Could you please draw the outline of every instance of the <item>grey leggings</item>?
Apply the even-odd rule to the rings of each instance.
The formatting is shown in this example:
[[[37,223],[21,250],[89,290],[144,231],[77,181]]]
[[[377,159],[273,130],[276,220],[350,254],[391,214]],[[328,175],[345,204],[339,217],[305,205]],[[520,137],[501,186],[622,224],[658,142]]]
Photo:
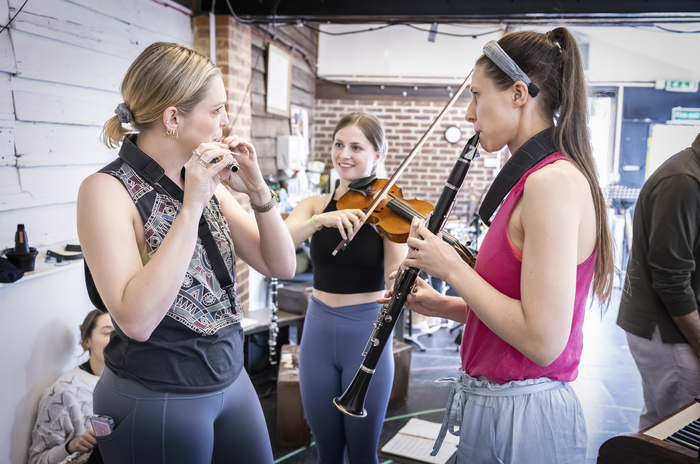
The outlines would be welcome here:
[[[233,384],[221,391],[205,394],[176,394],[156,392],[133,380],[120,378],[106,368],[94,391],[94,413],[113,417],[116,425],[114,432],[106,437],[98,437],[98,444],[105,464],[174,464],[178,463],[189,464],[232,463],[271,464],[273,459],[268,432],[262,410],[256,393],[244,369]]]
[[[301,394],[304,410],[316,444],[320,464],[332,464],[343,463],[346,449],[350,464],[378,464],[377,451],[380,435],[388,404],[394,377],[394,363],[390,339],[382,354],[369,388],[365,404],[368,416],[361,419],[342,414],[333,403],[333,398],[341,395],[354,377],[363,360],[362,353],[372,331],[380,306],[375,303],[338,307],[331,307],[312,297],[305,319],[299,362]]]

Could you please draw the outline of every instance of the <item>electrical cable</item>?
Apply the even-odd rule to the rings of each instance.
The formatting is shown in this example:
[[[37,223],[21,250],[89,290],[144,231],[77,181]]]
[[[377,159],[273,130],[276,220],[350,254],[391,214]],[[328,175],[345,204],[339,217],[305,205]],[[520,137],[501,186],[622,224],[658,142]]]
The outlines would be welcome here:
[[[335,33],[324,31],[318,28],[311,26],[304,22],[303,23],[304,27],[306,27],[312,30],[328,35],[334,36],[338,36],[375,31],[387,28],[393,26],[403,24],[401,23],[390,23],[382,26],[360,30]]]
[[[22,10],[26,4],[27,4],[28,0],[25,0],[25,1],[18,11],[17,12],[10,20],[7,24],[0,29],[0,33],[1,33],[6,29],[7,29],[17,16]]]
[[[245,24],[252,24],[258,22],[255,20],[245,20],[241,18],[238,17],[235,13],[230,3],[230,0],[226,0],[229,10],[234,19],[238,22]],[[214,13],[213,9],[211,13]]]
[[[305,52],[295,46],[291,46],[281,39],[272,35],[269,31],[270,23],[267,23],[267,29],[257,25],[253,20],[243,20],[236,15],[229,0],[226,0],[227,5],[232,16],[235,20],[244,24],[248,24],[252,27],[263,32],[263,44],[267,36],[270,36],[271,40],[279,42],[288,48],[289,48],[290,52],[297,51],[302,58],[307,64],[315,76],[315,66],[312,65]],[[249,81],[245,92],[237,113],[230,125],[231,128],[233,128],[239,116],[245,102],[245,100],[251,91],[252,81],[254,78],[254,73],[253,71],[257,66],[262,55],[262,52],[256,59],[255,65],[251,68],[251,77]],[[271,15],[274,19],[277,7],[281,0],[276,0],[272,10]]]
[[[434,32],[439,35],[443,35],[455,37],[469,37],[476,38],[480,36],[487,35],[499,32],[503,32],[504,29],[498,29],[485,32],[473,34],[459,34],[436,31]],[[418,27],[411,24],[403,23],[399,23],[402,25],[407,26],[413,29],[421,31],[430,33],[432,31],[428,29],[423,29]]]
[[[275,0],[275,1],[272,7],[271,14],[273,24],[274,26],[277,9],[281,0]]]
[[[636,28],[637,29],[649,31],[649,28],[658,29],[662,31],[671,33],[688,34],[693,34],[700,33],[700,30],[688,31],[671,29],[655,24],[651,25],[629,25],[628,27]]]
[[[666,32],[675,33],[682,33],[680,34],[688,33],[693,34],[700,33],[700,30],[689,31],[675,30],[663,27],[664,26],[654,25],[654,27]]]
[[[312,30],[326,35],[335,36],[339,36],[378,31],[393,26],[405,26],[424,32],[430,32],[430,30],[420,28],[412,24],[401,22],[393,22],[380,26],[350,31],[338,32],[333,32],[325,31],[311,25],[304,21],[300,21],[302,26]],[[457,37],[470,37],[474,38],[485,35],[501,32],[503,32],[503,28],[499,28],[491,31],[463,34],[459,34],[437,31],[436,34]],[[262,21],[256,20],[245,20],[247,24],[259,23]],[[299,25],[299,22],[288,22],[282,25]],[[276,14],[273,13],[271,22],[275,23]],[[278,0],[274,6],[275,10],[281,0]],[[244,21],[234,15],[234,18],[244,23]]]
[[[315,66],[308,60],[307,56],[304,52],[294,45],[291,46],[280,39],[272,36],[269,31],[270,24],[275,25],[276,12],[281,0],[275,0],[270,15],[271,21],[267,22],[267,29],[259,26],[260,21],[252,20],[245,20],[237,16],[229,0],[226,0],[229,11],[232,17],[238,22],[252,26],[264,33],[263,40],[268,36],[273,40],[280,42],[292,51],[297,51],[308,65],[310,70],[315,73]],[[430,32],[430,30],[426,30],[410,24],[398,22],[394,23],[390,23],[377,27],[360,30],[335,33],[324,31],[319,28],[314,27],[302,21],[301,23],[295,22],[296,23],[288,22],[279,26],[297,25],[301,25],[319,33],[335,36],[347,35],[368,32],[376,31],[390,27],[400,25],[407,26],[423,32]],[[254,77],[253,70],[257,68],[262,53],[259,54],[251,71],[251,76],[236,114],[229,127],[233,128],[239,117],[246,99],[249,95]],[[494,30],[472,34],[458,34],[436,31],[436,34],[457,37],[470,37],[474,38],[499,32],[503,32],[503,28]],[[328,82],[337,83],[319,76],[315,76]]]

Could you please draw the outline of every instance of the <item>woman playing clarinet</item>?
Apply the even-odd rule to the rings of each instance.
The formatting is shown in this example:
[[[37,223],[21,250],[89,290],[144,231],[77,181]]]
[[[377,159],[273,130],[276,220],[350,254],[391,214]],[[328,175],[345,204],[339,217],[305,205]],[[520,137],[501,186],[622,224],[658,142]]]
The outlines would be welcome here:
[[[359,226],[363,213],[358,209],[336,210],[336,201],[350,189],[350,182],[375,175],[378,163],[386,157],[387,145],[383,127],[374,116],[358,112],[347,115],[338,122],[333,133],[332,162],[340,177],[339,187],[328,195],[307,198],[298,204],[287,219],[286,224],[297,247],[310,236],[311,261],[314,269],[313,294],[306,315],[299,362],[302,403],[318,450],[319,464],[343,463],[346,450],[351,464],[376,464],[379,438],[393,383],[394,364],[391,350],[385,350],[377,367],[377,372],[369,390],[366,405],[368,417],[360,418],[344,415],[332,403],[348,386],[362,361],[362,351],[371,332],[381,306],[374,301],[383,295],[389,273],[397,269],[406,255],[406,246],[381,237],[370,224]],[[334,249],[346,238],[353,239],[346,249],[333,256]]]
[[[583,342],[582,326],[589,289],[602,302],[610,297],[613,270],[611,240],[607,226],[605,202],[597,178],[587,127],[587,88],[577,42],[565,27],[544,33],[525,31],[510,34],[486,45],[475,67],[471,89],[474,98],[467,108],[466,120],[474,125],[484,149],[493,152],[506,146],[513,155],[504,168],[523,166],[512,186],[496,179],[486,198],[498,189],[493,209],[507,193],[481,246],[474,270],[461,260],[453,250],[421,224],[414,220],[405,265],[416,267],[444,281],[457,291],[459,297],[443,297],[420,279],[407,301],[407,307],[424,315],[442,317],[465,323],[461,352],[462,368],[451,392],[442,432],[435,445],[436,453],[447,428],[459,427],[458,463],[584,463],[586,452],[586,427],[580,404],[569,383],[577,377]],[[481,218],[488,222],[493,211],[481,208]]]

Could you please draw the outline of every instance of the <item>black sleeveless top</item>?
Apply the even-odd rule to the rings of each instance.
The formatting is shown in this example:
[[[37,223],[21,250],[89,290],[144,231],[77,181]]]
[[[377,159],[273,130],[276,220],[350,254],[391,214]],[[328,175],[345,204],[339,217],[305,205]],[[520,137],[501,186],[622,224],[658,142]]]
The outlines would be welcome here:
[[[239,323],[244,314],[237,297],[232,304],[216,278],[205,249],[198,236],[194,252],[180,289],[167,314],[144,343],[130,339],[113,320],[115,330],[104,350],[105,364],[120,377],[135,379],[154,391],[191,394],[217,391],[233,383],[243,369],[243,331]],[[145,175],[126,162],[125,157],[146,166],[155,162],[136,146],[134,138],[126,138],[120,150],[120,157],[99,171],[110,175],[121,181],[134,202],[144,225],[147,255],[141,256],[145,264],[155,254],[182,207],[182,191],[177,186],[166,188],[147,179]],[[212,197],[209,204],[204,210],[204,215],[232,278],[235,282],[236,257],[227,222],[216,198]]]
[[[324,228],[315,232],[311,239],[310,250],[310,256],[314,271],[314,288],[324,292],[340,294],[349,294],[373,292],[384,289],[384,258],[383,239],[371,225],[364,224],[345,250],[339,252],[334,257],[332,253],[338,245],[343,240],[337,228]],[[336,200],[332,199],[323,212],[337,211]]]

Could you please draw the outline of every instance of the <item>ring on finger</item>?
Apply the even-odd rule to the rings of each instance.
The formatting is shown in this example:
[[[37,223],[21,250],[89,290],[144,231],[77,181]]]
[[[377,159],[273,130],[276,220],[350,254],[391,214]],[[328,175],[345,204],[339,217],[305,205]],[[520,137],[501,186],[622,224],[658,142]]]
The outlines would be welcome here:
[[[199,164],[207,169],[208,163],[200,157],[197,161],[198,163]]]
[[[200,153],[198,149],[194,149],[192,153],[197,156],[201,158],[202,154]]]
[[[222,181],[222,180],[219,175],[220,174],[216,174],[216,176],[219,181],[220,184]]]

